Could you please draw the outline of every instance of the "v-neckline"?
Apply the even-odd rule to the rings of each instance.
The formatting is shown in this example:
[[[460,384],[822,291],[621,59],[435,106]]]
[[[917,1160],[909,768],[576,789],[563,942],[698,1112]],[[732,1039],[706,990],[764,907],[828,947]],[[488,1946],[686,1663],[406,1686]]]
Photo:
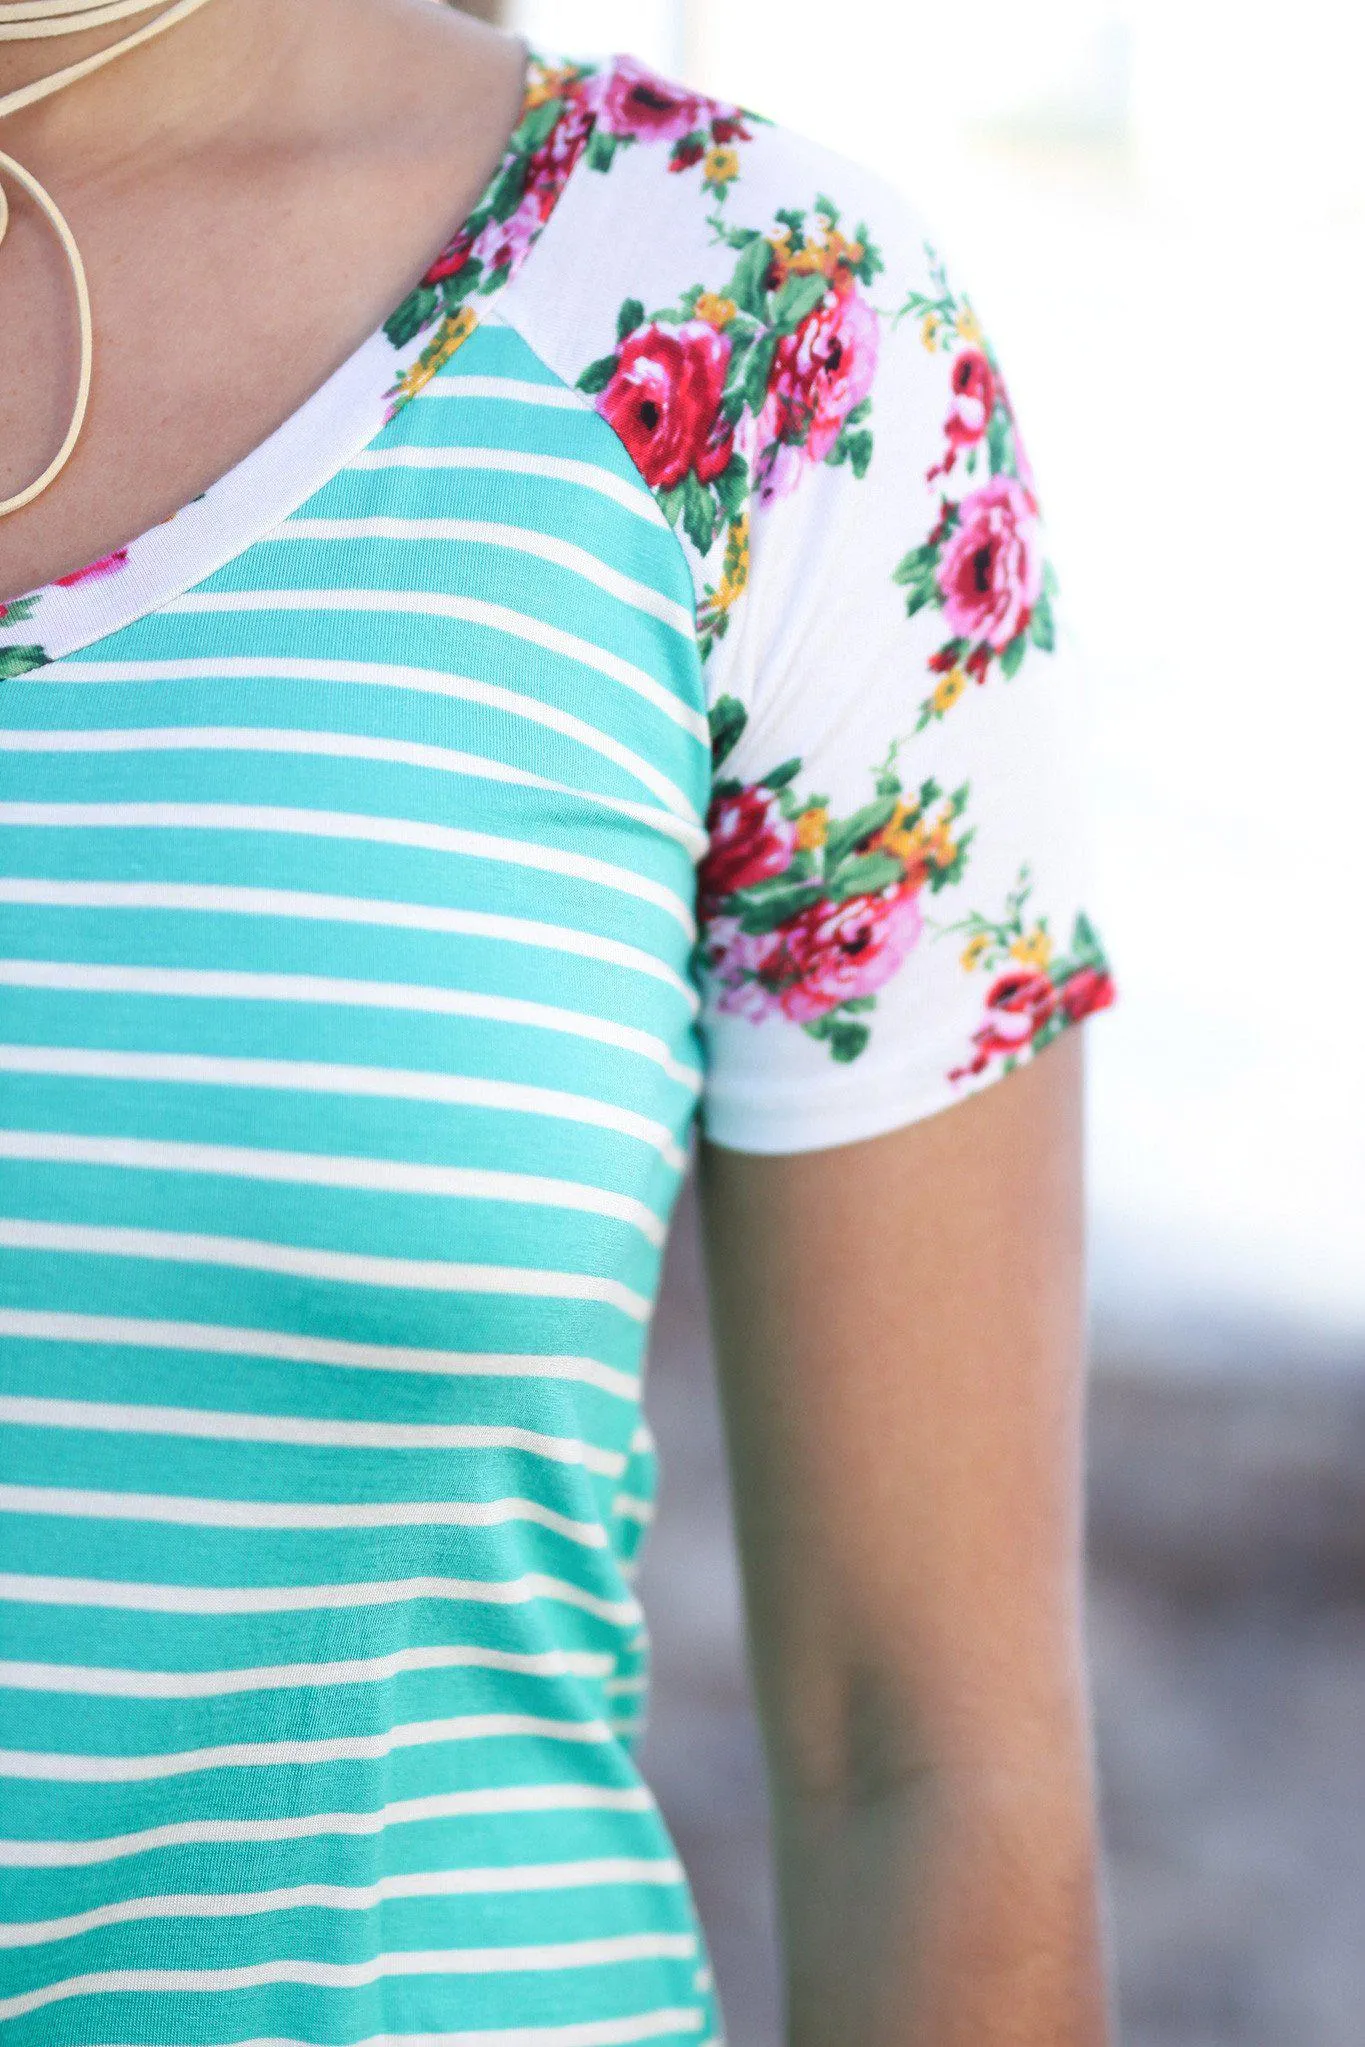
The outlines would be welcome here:
[[[0,605],[0,682],[33,673],[160,609],[233,560],[297,509],[376,439],[402,406],[443,369],[520,273],[583,160],[596,109],[575,87],[594,75],[595,66],[564,65],[527,46],[521,110],[495,170],[473,208],[450,234],[401,303],[306,400],[260,443],[182,509],[100,560]],[[508,258],[471,286],[467,277],[485,231],[507,244]],[[574,124],[567,148],[555,151],[557,132],[566,121]],[[548,174],[533,186],[527,172],[541,162]],[[453,293],[442,288],[458,276],[462,285]],[[392,338],[397,322],[413,330]],[[528,205],[532,216],[513,232]]]

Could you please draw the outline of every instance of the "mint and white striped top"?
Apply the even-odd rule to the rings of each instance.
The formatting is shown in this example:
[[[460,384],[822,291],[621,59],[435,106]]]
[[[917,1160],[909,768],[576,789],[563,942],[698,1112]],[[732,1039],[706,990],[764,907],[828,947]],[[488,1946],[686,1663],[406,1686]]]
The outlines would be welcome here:
[[[603,68],[532,61],[523,119],[490,192],[393,317],[279,432],[180,516],[77,575],[0,607],[0,2035],[9,2047],[418,2042],[434,2047],[603,2047],[719,2039],[719,2014],[685,1877],[635,1758],[648,1652],[631,1578],[654,1487],[639,1375],[662,1251],[698,1104],[714,1141],[771,1153],[847,1142],[912,1121],[993,1080],[1110,996],[1102,952],[1075,896],[1076,836],[1063,738],[1075,712],[1029,471],[997,364],[971,310],[899,200],[840,160],[620,60]]]

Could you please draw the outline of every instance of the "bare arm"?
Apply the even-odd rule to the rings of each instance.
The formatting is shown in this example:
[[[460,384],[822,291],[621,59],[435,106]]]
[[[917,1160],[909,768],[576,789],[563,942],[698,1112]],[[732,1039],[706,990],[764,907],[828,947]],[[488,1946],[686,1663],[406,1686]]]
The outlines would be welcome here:
[[[1081,1053],[1076,1032],[1004,1084],[923,1123],[861,1144],[780,1158],[704,1148],[701,1178],[713,1305],[749,1611],[751,1654],[768,1752],[787,1964],[791,2047],[1101,2047],[1106,2035],[1097,1909],[1090,1727],[1081,1645]]]

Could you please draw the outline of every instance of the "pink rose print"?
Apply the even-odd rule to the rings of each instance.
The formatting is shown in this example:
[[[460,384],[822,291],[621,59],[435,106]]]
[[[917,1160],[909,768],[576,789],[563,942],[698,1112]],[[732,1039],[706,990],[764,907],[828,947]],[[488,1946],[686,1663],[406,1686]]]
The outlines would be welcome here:
[[[756,423],[759,458],[760,498],[767,503],[797,487],[805,464],[825,461],[851,412],[869,396],[875,377],[879,344],[878,316],[855,290],[831,290],[795,330],[778,341],[765,402]]]
[[[841,903],[820,902],[778,931],[781,950],[764,964],[763,976],[781,983],[780,1004],[785,1014],[797,1023],[813,1020],[843,1002],[872,995],[889,980],[918,941],[924,929],[917,882],[908,881],[880,893],[853,897]]]
[[[958,828],[969,798],[967,786],[948,794],[931,778],[908,790],[896,769],[894,745],[876,773],[875,795],[846,818],[832,817],[828,798],[800,793],[801,760],[784,761],[757,784],[721,783],[710,811],[711,846],[699,873],[700,966],[719,1011],[757,1023],[776,1017],[798,1026],[842,1065],[860,1057],[871,1039],[878,996],[924,936],[922,900],[959,881],[972,833]],[[722,695],[711,712],[713,760],[719,769],[746,730],[747,716],[738,700]]]
[[[711,101],[665,82],[633,58],[622,57],[596,87],[597,117],[604,131],[615,137],[677,142],[706,125],[714,109]]]
[[[924,926],[919,901],[921,883],[914,879],[877,893],[852,897],[842,902],[820,901],[774,930],[760,935],[746,934],[735,917],[716,918],[708,929],[708,963],[722,991],[717,1008],[758,1021],[778,1011],[796,1023],[811,1023],[846,1002],[874,996],[892,977],[922,936]]]
[[[781,946],[780,934],[773,932],[757,935],[744,932],[739,917],[727,915],[713,918],[706,931],[706,963],[721,992],[716,1006],[725,1013],[743,1016],[756,1024],[781,1009],[777,993],[766,983],[765,968]]]
[[[671,490],[693,471],[701,483],[713,482],[728,467],[735,435],[720,413],[731,342],[704,320],[691,320],[673,330],[654,323],[636,330],[621,343],[613,374],[598,398],[598,409],[618,434],[647,484],[654,489]]]
[[[999,653],[1027,627],[1032,610],[1043,590],[1044,566],[1040,526],[1034,500],[1016,479],[1001,474],[963,500],[959,508],[960,523],[944,548],[937,568],[937,581],[950,631],[965,642],[982,643]]]
[[[783,815],[779,793],[760,783],[722,795],[713,803],[709,819],[710,845],[699,871],[699,896],[703,917],[733,892],[773,878],[786,870],[797,842],[795,825]]]
[[[515,274],[544,225],[545,210],[541,195],[529,188],[514,212],[506,221],[490,220],[471,246],[469,253],[481,261],[485,276],[493,276],[504,271]]]
[[[128,547],[117,549],[96,561],[55,580],[63,588],[76,587],[86,582],[96,580],[116,573],[126,565],[128,558]]]

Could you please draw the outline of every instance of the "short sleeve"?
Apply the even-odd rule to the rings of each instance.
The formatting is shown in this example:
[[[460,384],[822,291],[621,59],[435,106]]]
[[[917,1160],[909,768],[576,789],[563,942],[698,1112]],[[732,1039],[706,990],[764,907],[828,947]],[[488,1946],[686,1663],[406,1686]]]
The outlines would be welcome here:
[[[874,1136],[933,1113],[1012,1071],[1067,1028],[1114,999],[1109,967],[1087,910],[1080,666],[1064,628],[1036,488],[1001,366],[968,299],[901,202],[854,172],[855,199],[794,189],[760,233],[729,229],[732,268],[701,308],[729,343],[728,386],[740,351],[745,402],[734,431],[750,488],[700,593],[714,752],[709,851],[699,871],[699,961],[706,1063],[703,1131],[721,1145],[768,1154],[819,1148]]]
[[[960,283],[943,266],[911,209],[878,177],[741,109],[699,95],[627,59],[546,73],[565,111],[542,147],[549,181],[579,167],[501,314],[605,422],[685,559],[696,608],[686,619],[688,693],[710,719],[709,847],[698,868],[696,966],[704,1056],[701,1127],[721,1145],[773,1154],[854,1142],[929,1115],[1003,1076],[1114,996],[1108,966],[1086,909],[1080,675],[1058,602],[1034,482],[1001,366]]]

